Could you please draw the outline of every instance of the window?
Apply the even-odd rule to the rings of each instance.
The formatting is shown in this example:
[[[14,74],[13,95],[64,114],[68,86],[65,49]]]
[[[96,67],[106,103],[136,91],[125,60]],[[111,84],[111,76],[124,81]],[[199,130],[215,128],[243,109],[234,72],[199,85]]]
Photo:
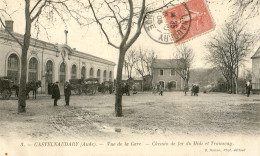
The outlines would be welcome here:
[[[171,71],[170,75],[171,73],[171,76],[175,76],[176,74],[176,73],[175,69],[171,69],[170,73]]]
[[[107,74],[106,69],[103,73],[103,81],[106,81]]]
[[[90,69],[90,75],[89,73],[91,79],[92,77],[93,79],[94,73],[94,72],[93,68]]]
[[[81,72],[81,78],[84,79],[86,78],[86,68],[84,67],[82,67]]]
[[[19,64],[19,60],[17,55],[15,54],[11,54],[8,58],[8,63],[7,76],[10,77],[11,77],[11,78],[14,82],[14,83],[18,84],[19,82],[19,68],[20,70]]]
[[[63,84],[65,82],[66,78],[66,66],[64,62],[62,64],[61,62],[60,69],[60,83]]]
[[[50,83],[54,83],[52,82],[53,80],[53,62],[50,60],[48,60],[46,64],[46,82]]]
[[[98,69],[97,72],[97,77],[100,83],[100,69]]]
[[[28,80],[29,81],[37,81],[38,79],[38,63],[37,59],[33,57],[33,58],[30,59],[29,64]]]
[[[72,66],[71,73],[71,77],[72,79],[76,79],[77,77],[77,68],[75,64],[73,65]]]
[[[164,73],[163,69],[160,69],[160,75],[163,76],[164,74]]]
[[[112,71],[110,71],[109,74],[109,81],[112,81]]]

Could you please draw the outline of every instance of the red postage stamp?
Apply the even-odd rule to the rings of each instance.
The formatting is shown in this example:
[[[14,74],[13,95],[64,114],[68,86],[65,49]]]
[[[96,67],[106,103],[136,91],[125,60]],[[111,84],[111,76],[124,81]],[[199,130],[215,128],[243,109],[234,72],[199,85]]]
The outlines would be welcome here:
[[[174,42],[178,44],[186,41],[192,39],[192,38],[210,31],[214,29],[215,26],[210,14],[204,1],[205,0],[191,0],[189,1],[181,4],[168,9],[163,12],[165,18],[169,27],[170,32],[174,41]]]

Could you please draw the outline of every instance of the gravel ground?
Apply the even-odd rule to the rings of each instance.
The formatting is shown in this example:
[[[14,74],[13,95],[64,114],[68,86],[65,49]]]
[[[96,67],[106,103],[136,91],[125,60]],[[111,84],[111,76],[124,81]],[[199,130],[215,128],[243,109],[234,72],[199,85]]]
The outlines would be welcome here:
[[[260,95],[254,95],[247,97],[244,95],[233,95],[221,93],[217,93],[201,94],[197,97],[191,96],[184,96],[182,92],[165,92],[163,97],[157,94],[147,93],[139,93],[135,95],[127,96],[123,96],[123,111],[124,117],[118,118],[114,117],[114,95],[102,94],[98,94],[94,96],[71,96],[70,107],[64,106],[65,102],[63,96],[58,102],[59,107],[53,107],[53,100],[46,96],[41,96],[36,100],[27,100],[27,113],[17,114],[17,100],[0,100],[0,138],[9,139],[13,138],[22,139],[43,139],[68,138],[78,139],[83,138],[111,138],[115,139],[129,137],[136,138],[147,137],[204,136],[233,136],[240,135],[255,136],[259,137],[260,133]]]

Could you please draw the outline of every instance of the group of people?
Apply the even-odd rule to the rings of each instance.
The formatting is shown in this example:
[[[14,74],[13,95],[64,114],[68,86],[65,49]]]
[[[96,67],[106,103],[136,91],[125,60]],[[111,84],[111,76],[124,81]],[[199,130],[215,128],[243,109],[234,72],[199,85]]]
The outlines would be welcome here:
[[[123,83],[122,88],[122,95],[127,94],[125,95],[130,96],[130,93],[131,89],[133,94],[137,94],[137,88],[135,84],[132,84],[132,88],[129,83]]]
[[[159,95],[163,96],[163,93],[164,89],[162,85],[163,84],[158,84],[160,85],[155,86],[157,85],[153,85],[152,89],[154,94],[159,92]]]
[[[52,94],[52,99],[54,99],[54,106],[58,106],[57,103],[57,102],[60,98],[61,97],[60,94],[59,86],[59,82],[57,81],[54,85],[53,83]],[[69,82],[66,81],[64,87],[65,102],[66,102],[65,106],[69,106],[69,104],[71,93],[71,84],[70,86]]]

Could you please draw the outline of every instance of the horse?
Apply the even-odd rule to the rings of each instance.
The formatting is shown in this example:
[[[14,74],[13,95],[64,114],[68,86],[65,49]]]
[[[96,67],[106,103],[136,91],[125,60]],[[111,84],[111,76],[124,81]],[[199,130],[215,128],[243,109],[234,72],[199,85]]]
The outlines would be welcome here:
[[[19,84],[14,84],[12,87],[13,90],[15,90],[15,97],[18,97],[19,91]]]
[[[39,81],[33,81],[27,82],[26,87],[27,98],[29,99],[29,95],[30,91],[33,91],[33,99],[37,99],[36,98],[37,89],[41,87],[41,81],[37,80]]]

